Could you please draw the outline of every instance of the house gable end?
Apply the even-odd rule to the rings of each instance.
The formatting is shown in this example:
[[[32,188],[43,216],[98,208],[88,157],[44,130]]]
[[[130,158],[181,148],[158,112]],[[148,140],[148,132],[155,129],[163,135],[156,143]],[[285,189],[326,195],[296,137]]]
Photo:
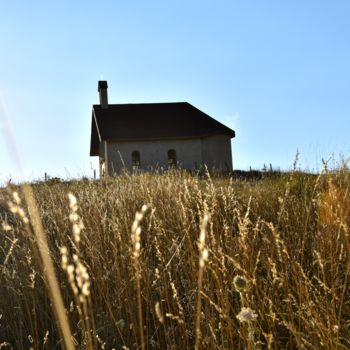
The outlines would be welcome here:
[[[91,132],[90,151],[90,156],[98,156],[99,154],[99,144],[101,140],[101,137],[99,131],[95,114],[94,109],[92,110],[91,125]]]

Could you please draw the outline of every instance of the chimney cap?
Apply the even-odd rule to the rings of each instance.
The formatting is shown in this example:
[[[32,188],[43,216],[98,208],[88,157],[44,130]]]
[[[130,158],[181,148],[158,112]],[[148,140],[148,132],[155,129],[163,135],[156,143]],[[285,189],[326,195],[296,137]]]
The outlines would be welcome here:
[[[108,87],[107,81],[105,80],[101,80],[99,81],[98,82],[98,91],[99,93],[101,89],[107,89]]]

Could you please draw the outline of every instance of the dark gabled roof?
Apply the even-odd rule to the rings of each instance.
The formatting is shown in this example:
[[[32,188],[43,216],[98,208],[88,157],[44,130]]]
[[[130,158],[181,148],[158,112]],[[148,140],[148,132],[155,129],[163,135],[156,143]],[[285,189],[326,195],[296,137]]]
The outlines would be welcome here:
[[[138,104],[109,104],[107,108],[103,108],[99,105],[93,105],[91,134],[90,155],[94,156],[99,154],[99,142],[106,140],[120,141],[141,140],[171,139],[201,137],[219,134],[228,134],[231,138],[235,136],[235,132],[229,128],[204,113],[187,102],[181,102],[177,103],[160,103]]]

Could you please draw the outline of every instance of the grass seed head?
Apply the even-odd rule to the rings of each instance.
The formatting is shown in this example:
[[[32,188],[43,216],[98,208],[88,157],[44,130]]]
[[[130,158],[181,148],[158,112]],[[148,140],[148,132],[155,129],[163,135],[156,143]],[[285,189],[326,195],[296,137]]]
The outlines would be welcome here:
[[[237,292],[242,293],[246,292],[248,289],[248,282],[246,278],[242,276],[238,275],[237,274],[234,278],[233,283],[234,287]]]
[[[247,307],[242,307],[240,312],[236,316],[237,319],[242,323],[244,323],[254,321],[257,319],[257,315],[251,308]]]

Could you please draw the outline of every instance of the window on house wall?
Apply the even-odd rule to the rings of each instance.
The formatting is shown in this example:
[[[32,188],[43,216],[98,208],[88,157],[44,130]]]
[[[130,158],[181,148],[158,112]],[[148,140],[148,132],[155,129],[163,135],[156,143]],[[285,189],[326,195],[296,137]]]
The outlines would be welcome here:
[[[169,168],[176,167],[177,163],[176,151],[174,149],[170,149],[169,151],[168,149],[168,166]]]
[[[137,170],[140,169],[141,165],[140,158],[140,152],[138,151],[133,151],[132,154],[132,168],[133,170]]]

